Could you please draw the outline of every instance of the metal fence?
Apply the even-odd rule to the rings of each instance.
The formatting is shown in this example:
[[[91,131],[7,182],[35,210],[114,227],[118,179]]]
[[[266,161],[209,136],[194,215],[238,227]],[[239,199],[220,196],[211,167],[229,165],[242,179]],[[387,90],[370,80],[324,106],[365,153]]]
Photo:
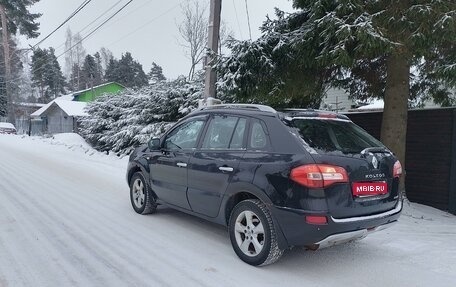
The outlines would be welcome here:
[[[408,120],[406,146],[406,161],[405,165],[406,175],[405,180],[407,197],[412,201],[432,206],[456,214],[456,108],[441,108],[443,109],[414,110],[408,111]],[[382,118],[382,112],[366,112],[362,113],[347,113],[350,119],[376,137],[380,139],[380,134]]]

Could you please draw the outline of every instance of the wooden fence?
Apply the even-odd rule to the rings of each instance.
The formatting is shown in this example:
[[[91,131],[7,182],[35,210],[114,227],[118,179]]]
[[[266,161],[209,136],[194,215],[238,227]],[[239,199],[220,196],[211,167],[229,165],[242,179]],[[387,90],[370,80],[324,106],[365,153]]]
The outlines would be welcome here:
[[[456,108],[444,108],[440,109],[432,109],[410,110],[408,114],[407,143],[406,141],[406,190],[407,196],[411,201],[428,205],[456,214]],[[372,135],[380,140],[380,134],[382,118],[382,112],[362,112],[360,113],[347,113],[351,120],[366,130]]]

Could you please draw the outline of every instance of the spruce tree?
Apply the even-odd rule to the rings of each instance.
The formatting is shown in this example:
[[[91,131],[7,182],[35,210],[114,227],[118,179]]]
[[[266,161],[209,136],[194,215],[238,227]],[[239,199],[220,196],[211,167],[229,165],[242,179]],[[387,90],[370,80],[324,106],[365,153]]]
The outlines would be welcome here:
[[[44,49],[39,48],[34,50],[31,67],[32,71],[32,82],[33,86],[38,88],[39,94],[39,102],[46,103],[64,93],[65,81],[60,65],[55,54],[54,48]]]
[[[165,81],[166,79],[166,78],[163,74],[162,67],[153,62],[150,70],[147,76],[148,76],[149,84],[154,84],[161,81]]]
[[[81,72],[82,72],[82,78],[81,76],[82,85],[85,89],[100,85],[102,82],[102,73],[100,60],[99,55],[97,52],[94,56],[90,55],[87,55],[84,61]]]
[[[119,61],[112,57],[109,61],[106,68],[104,78],[109,82],[114,82],[118,80],[119,79],[118,72]]]
[[[112,81],[117,82],[127,87],[135,88],[139,88],[144,86],[148,83],[147,79],[147,75],[145,74],[141,64],[134,60],[131,53],[127,52],[123,54],[120,60],[111,59],[106,70],[105,77],[107,81]]]
[[[126,90],[118,94],[98,97],[95,101],[88,105],[87,110],[90,116],[83,119],[81,125],[81,133],[96,149],[104,151],[112,151],[123,154],[128,154],[137,146],[145,143],[153,136],[158,136],[164,132],[176,121],[196,108],[198,100],[202,95],[203,81],[189,82],[184,76],[172,81],[161,81],[136,91]]]

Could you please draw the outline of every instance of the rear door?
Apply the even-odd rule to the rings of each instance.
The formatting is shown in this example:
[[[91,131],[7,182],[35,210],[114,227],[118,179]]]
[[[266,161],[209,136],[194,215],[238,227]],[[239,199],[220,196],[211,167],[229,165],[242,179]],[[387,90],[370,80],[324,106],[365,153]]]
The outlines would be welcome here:
[[[188,200],[193,211],[211,217],[217,217],[221,202],[228,185],[236,176],[239,164],[244,155],[245,151],[247,124],[247,118],[236,116],[219,114],[212,116],[208,125],[200,148],[195,151],[189,163],[188,172]]]
[[[373,214],[383,212],[394,208],[399,197],[398,187],[399,179],[394,177],[393,172],[394,165],[397,160],[382,144],[359,127],[347,120],[335,119],[320,119],[316,118],[308,119],[303,118],[293,120],[293,125],[298,128],[299,132],[304,140],[315,151],[311,154],[317,164],[323,164],[343,167],[347,172],[349,179],[349,183],[335,184],[325,188],[328,208],[332,216],[336,218],[341,218]]]

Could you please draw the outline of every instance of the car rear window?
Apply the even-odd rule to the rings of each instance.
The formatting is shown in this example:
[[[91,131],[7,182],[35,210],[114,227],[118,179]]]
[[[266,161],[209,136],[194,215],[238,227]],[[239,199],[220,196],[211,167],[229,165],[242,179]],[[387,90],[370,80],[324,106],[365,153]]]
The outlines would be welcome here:
[[[374,147],[384,147],[384,145],[369,134],[364,130],[350,121],[329,119],[299,118],[287,122],[287,125],[297,130],[302,139],[312,148],[317,151],[324,152],[360,153],[363,149]]]

